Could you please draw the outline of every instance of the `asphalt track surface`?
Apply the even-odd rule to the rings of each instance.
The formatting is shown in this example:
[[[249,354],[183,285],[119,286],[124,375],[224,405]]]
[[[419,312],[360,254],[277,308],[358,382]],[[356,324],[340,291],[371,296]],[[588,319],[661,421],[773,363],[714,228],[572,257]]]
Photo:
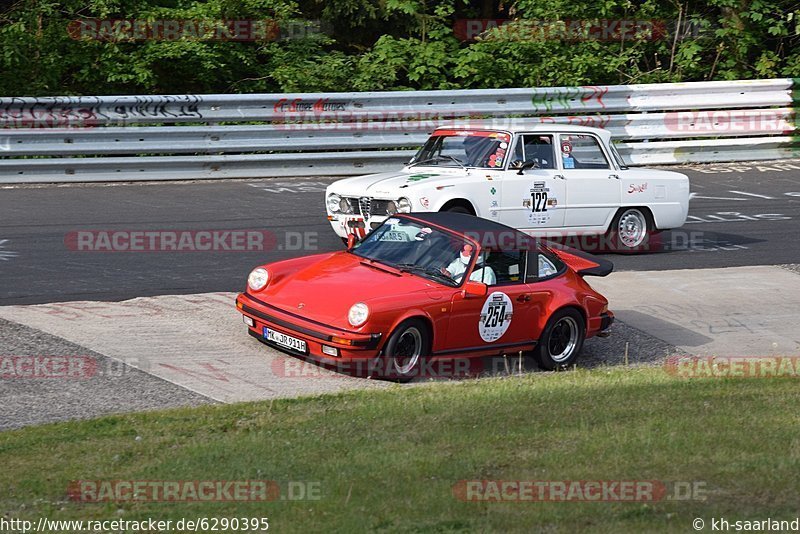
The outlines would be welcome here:
[[[168,183],[142,183],[107,185],[7,186],[0,189],[0,305],[46,303],[79,300],[121,300],[142,296],[241,290],[249,270],[258,264],[312,253],[341,249],[342,244],[324,217],[323,190],[333,178],[304,178]],[[634,256],[607,254],[618,270],[668,270],[798,263],[800,254],[800,160],[703,166],[679,169],[689,175],[693,194],[688,222],[682,229],[661,234],[662,251]],[[203,231],[250,230],[266,232],[264,250],[246,251],[140,252],[78,251],[69,236],[82,231]]]
[[[332,178],[202,182],[50,186],[9,186],[0,188],[0,357],[74,356],[94,362],[97,373],[77,380],[42,380],[0,375],[0,401],[6,407],[0,419],[0,429],[123,412],[332,392],[348,388],[385,387],[385,383],[312,370],[310,376],[296,374],[297,362],[247,336],[232,304],[234,291],[241,289],[248,271],[255,265],[275,260],[343,248],[324,217],[323,190]],[[607,255],[619,272],[597,282],[615,303],[618,319],[611,338],[587,340],[579,365],[583,366],[638,364],[659,365],[667,354],[770,354],[775,351],[792,355],[800,350],[796,329],[797,268],[751,267],[752,273],[707,268],[800,264],[800,160],[768,163],[705,166],[681,170],[690,175],[694,194],[687,223],[682,229],[661,235],[662,251],[636,256]],[[196,232],[248,230],[265,236],[263,249],[247,252],[92,252],[76,250],[76,232],[151,231]]]

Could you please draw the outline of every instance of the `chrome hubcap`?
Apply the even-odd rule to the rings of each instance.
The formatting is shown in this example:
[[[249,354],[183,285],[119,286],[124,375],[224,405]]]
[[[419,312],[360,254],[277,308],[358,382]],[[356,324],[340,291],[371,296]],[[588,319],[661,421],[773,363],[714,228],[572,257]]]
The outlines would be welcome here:
[[[404,375],[412,371],[416,366],[420,358],[422,349],[422,333],[415,327],[410,327],[404,331],[395,347],[393,359],[393,364],[397,372]]]
[[[572,354],[577,344],[579,332],[577,322],[571,317],[564,317],[557,322],[552,329],[548,343],[548,349],[550,357],[554,362],[559,363],[566,361]]]
[[[618,228],[618,232],[620,240],[626,247],[632,248],[641,244],[645,238],[646,232],[646,221],[644,216],[639,210],[627,210],[620,218]]]

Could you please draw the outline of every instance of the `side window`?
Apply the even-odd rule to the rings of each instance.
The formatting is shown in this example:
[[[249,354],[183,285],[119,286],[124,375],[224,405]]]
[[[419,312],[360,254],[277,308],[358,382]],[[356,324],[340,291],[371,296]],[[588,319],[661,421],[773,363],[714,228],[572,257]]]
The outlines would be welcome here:
[[[527,134],[518,137],[512,162],[512,168],[517,168],[524,163],[535,162],[538,164],[537,168],[546,169],[555,169],[555,164],[553,145],[553,136],[549,135],[539,135]]]
[[[482,269],[482,281],[488,285],[503,285],[520,283],[524,283],[524,275],[526,267],[526,259],[527,253],[523,250],[509,250],[507,251],[485,251],[476,266],[475,273]]]
[[[598,141],[594,136],[581,134],[566,134],[560,136],[562,164],[564,169],[611,169],[610,165],[604,154]]]
[[[540,250],[538,256],[538,279],[547,279],[557,274],[565,267],[563,262],[556,256],[548,251]]]

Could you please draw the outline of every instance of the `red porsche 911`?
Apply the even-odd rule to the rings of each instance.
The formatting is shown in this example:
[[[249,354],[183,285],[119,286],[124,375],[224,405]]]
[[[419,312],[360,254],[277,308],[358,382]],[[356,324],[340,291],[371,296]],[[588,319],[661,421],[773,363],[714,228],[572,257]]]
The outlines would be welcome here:
[[[404,381],[414,378],[426,362],[445,359],[483,357],[532,351],[539,367],[549,370],[567,367],[577,360],[585,338],[605,333],[614,320],[606,299],[584,280],[585,275],[605,276],[614,268],[610,262],[573,250],[546,244],[512,228],[470,215],[447,212],[396,214],[356,243],[352,237],[347,250],[285,260],[257,267],[249,275],[246,291],[237,296],[236,303],[252,336],[286,352],[332,365],[347,362],[369,363],[385,378]]]

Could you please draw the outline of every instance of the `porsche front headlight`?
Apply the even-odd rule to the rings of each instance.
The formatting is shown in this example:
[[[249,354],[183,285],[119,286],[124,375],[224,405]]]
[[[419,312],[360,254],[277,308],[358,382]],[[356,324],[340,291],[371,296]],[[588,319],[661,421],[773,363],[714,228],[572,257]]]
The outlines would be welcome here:
[[[264,288],[267,284],[269,280],[269,274],[267,270],[261,267],[259,267],[250,272],[248,279],[248,287],[254,291],[258,291]]]
[[[397,212],[402,213],[408,213],[412,211],[412,207],[411,202],[408,198],[403,197],[396,202]]]
[[[369,316],[369,308],[364,302],[360,302],[353,305],[350,309],[348,315],[348,320],[351,325],[355,327],[363,325],[367,320]]]

